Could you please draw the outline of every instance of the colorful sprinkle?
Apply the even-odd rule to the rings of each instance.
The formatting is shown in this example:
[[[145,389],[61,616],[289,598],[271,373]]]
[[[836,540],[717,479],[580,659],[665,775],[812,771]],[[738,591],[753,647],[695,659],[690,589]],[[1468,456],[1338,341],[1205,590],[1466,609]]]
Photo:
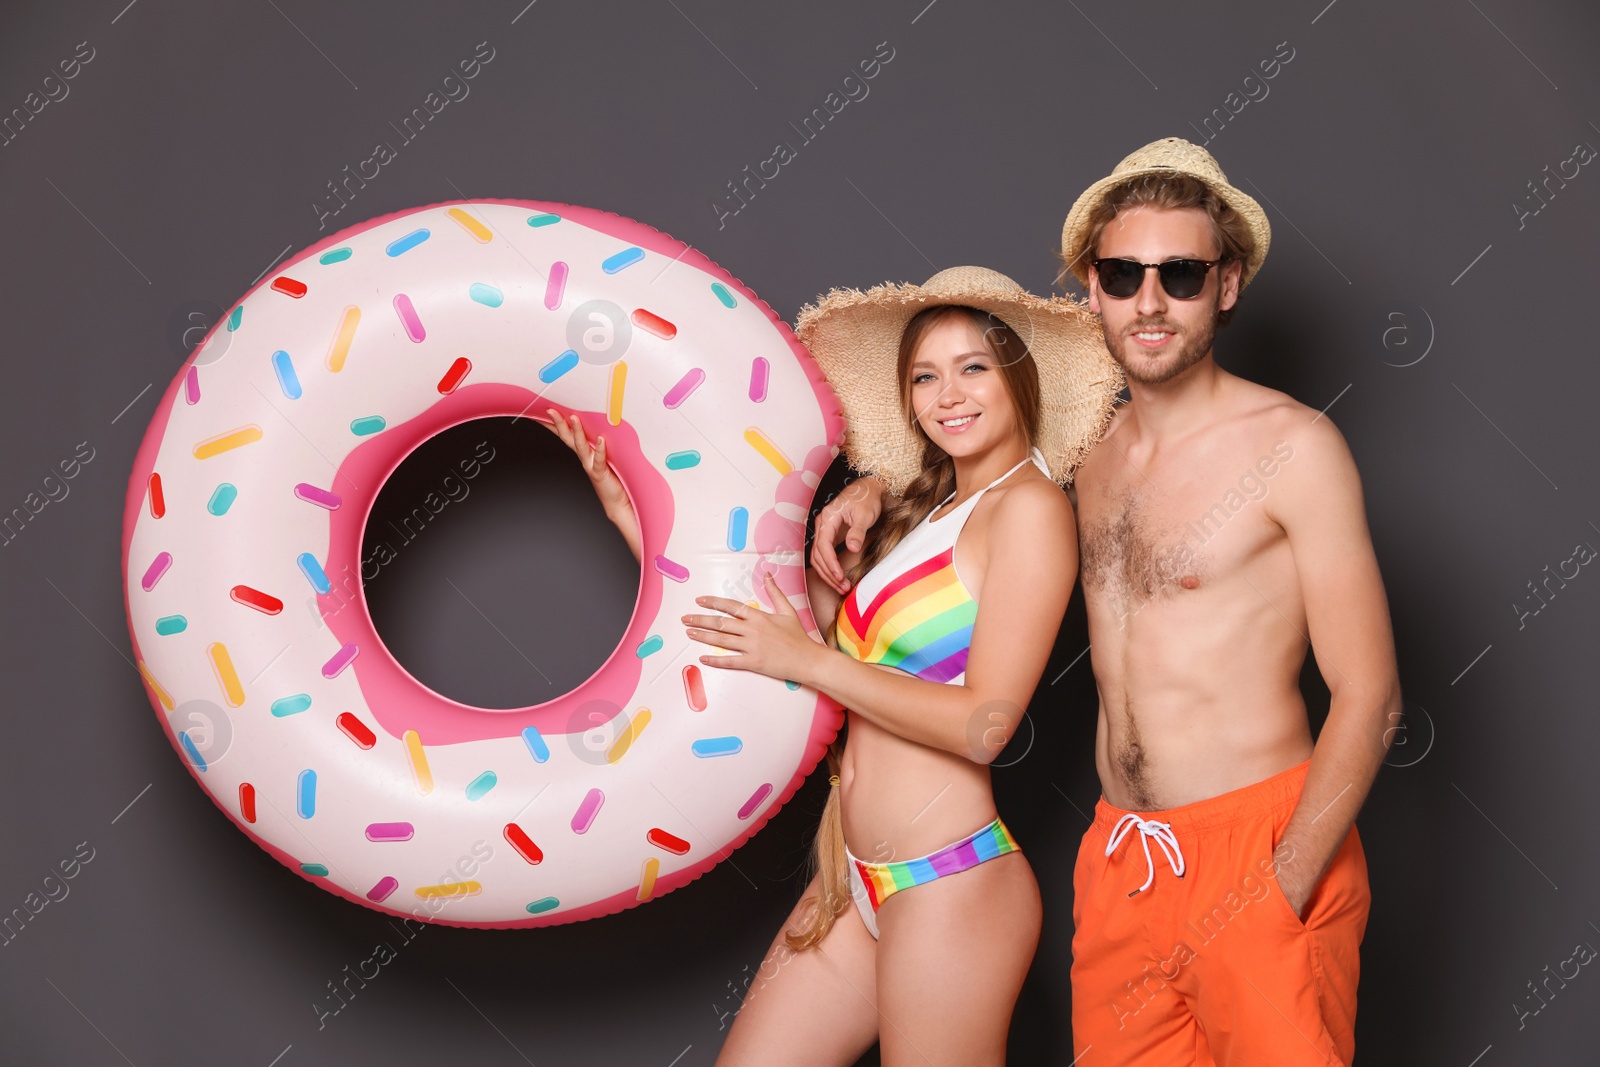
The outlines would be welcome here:
[[[539,379],[546,384],[551,384],[579,364],[579,355],[574,350],[568,349],[541,368],[538,373]]]
[[[197,366],[191,365],[185,373],[185,397],[187,404],[192,405],[197,404],[201,396]]]
[[[343,711],[335,720],[338,728],[354,743],[363,750],[368,750],[374,747],[376,739],[374,732],[352,713]]]
[[[793,473],[793,465],[771,439],[759,428],[752,426],[745,430],[744,439],[783,476]]]
[[[330,250],[322,254],[319,258],[319,263],[323,265],[329,265],[349,259],[353,253],[351,249],[347,246]]]
[[[563,298],[565,286],[569,272],[568,264],[562,261],[556,261],[552,265],[548,276],[544,304],[548,310],[558,310]]]
[[[156,695],[163,708],[168,711],[174,710],[175,705],[171,697],[167,692],[155,679],[143,662],[139,660],[136,664],[138,670],[145,682]]]
[[[683,668],[682,675],[685,694],[688,704],[693,711],[700,712],[706,710],[707,702],[703,677],[700,667],[694,664],[688,664]]]
[[[207,764],[186,730],[179,732],[178,737],[182,748],[192,764],[199,771],[204,773],[207,769]]]
[[[473,283],[469,288],[469,296],[473,301],[490,308],[498,308],[504,303],[504,295],[502,290],[484,283]]]
[[[270,711],[273,716],[281,718],[300,713],[310,708],[312,701],[309,694],[297,694],[275,700],[270,706]]]
[[[354,305],[347,305],[343,310],[340,321],[325,357],[325,364],[330,371],[336,373],[342,370],[352,344],[361,316],[360,308]]]
[[[325,864],[307,862],[300,864],[300,869],[308,875],[319,877],[326,877],[330,873],[328,868]]]
[[[477,801],[494,788],[497,783],[497,774],[491,770],[486,770],[479,774],[466,786],[465,795],[469,801]]]
[[[258,425],[248,424],[201,441],[194,445],[192,451],[195,458],[203,460],[262,439],[263,433]]]
[[[395,240],[386,246],[386,253],[391,257],[397,257],[428,240],[432,233],[426,228],[419,228]]]
[[[628,721],[624,730],[619,733],[606,753],[607,764],[615,764],[623,757],[651,720],[652,716],[650,709],[646,707],[640,707]]]
[[[297,565],[315,591],[320,594],[325,594],[331,591],[331,583],[323,568],[311,552],[303,552],[296,557]]]
[[[214,673],[224,694],[226,703],[231,707],[238,707],[245,701],[245,695],[240,680],[225,645],[220,642],[214,642],[206,648]]]
[[[720,302],[726,307],[730,309],[737,307],[737,303],[731,292],[721,282],[713,282],[711,285],[711,290]]]
[[[378,432],[384,429],[387,422],[381,414],[356,418],[350,424],[351,431],[358,436],[363,436]]]
[[[761,402],[765,400],[768,388],[770,365],[766,358],[758,356],[752,360],[751,373],[748,394],[750,399],[754,402]]]
[[[530,914],[539,914],[553,909],[559,906],[559,899],[553,896],[548,896],[529,903],[525,907]]]
[[[664,464],[668,470],[676,470],[694,467],[700,462],[701,456],[697,450],[691,449],[670,453],[666,456]]]
[[[798,690],[800,687],[800,682],[789,680],[785,680],[784,685],[791,691]]]
[[[405,822],[384,822],[369,824],[365,830],[365,836],[369,841],[378,842],[400,842],[412,840],[414,833],[413,823]]]
[[[609,375],[607,417],[610,424],[614,426],[621,424],[622,409],[627,370],[626,362],[620,360],[612,365]]]
[[[691,846],[687,841],[659,828],[652,828],[647,833],[646,838],[647,842],[666,851],[679,855],[687,854]]]
[[[152,589],[171,566],[173,558],[169,552],[163,551],[158,553],[149,566],[141,580],[141,586],[146,593]]]
[[[227,328],[229,332],[236,331],[241,324],[243,307],[240,305],[234,308],[227,321]]]
[[[159,473],[152,472],[147,482],[148,488],[149,506],[152,517],[158,519],[163,517],[165,513],[164,491]]]
[[[642,862],[640,882],[636,899],[641,902],[651,899],[660,864],[658,859],[651,857]]]
[[[663,339],[672,340],[676,335],[677,330],[676,325],[645,309],[636,309],[630,317],[633,324],[653,335]]]
[[[747,543],[749,514],[747,509],[741,506],[737,506],[730,510],[727,531],[727,546],[729,550],[737,552],[743,550]]]
[[[741,820],[748,819],[760,806],[771,793],[773,788],[770,783],[762,783],[738,810],[737,817]]]
[[[561,216],[551,213],[542,213],[529,216],[527,220],[527,224],[532,227],[541,227],[553,224],[561,221]]]
[[[297,813],[301,818],[309,819],[315,815],[317,774],[313,769],[305,769],[300,772],[297,783]]]
[[[187,621],[185,616],[179,614],[160,617],[156,621],[155,626],[157,634],[164,636],[184,632],[187,628]]]
[[[398,888],[398,880],[392,876],[384,876],[366,894],[367,899],[376,903],[384,901]]]
[[[656,569],[665,576],[680,583],[686,582],[689,576],[689,572],[687,568],[669,559],[663,555],[657,554],[654,559]]]
[[[536,727],[529,725],[522,730],[521,735],[533,759],[538,763],[545,763],[549,758],[550,752],[547,744]]]
[[[706,375],[703,369],[696,367],[688,371],[665,395],[663,399],[664,405],[669,409],[675,409],[706,380]]]
[[[637,247],[630,247],[602,260],[601,269],[608,274],[614,274],[643,259],[645,254],[642,249]]]
[[[296,484],[294,488],[294,495],[299,498],[330,510],[337,509],[342,503],[342,499],[339,495],[304,482]]]
[[[543,853],[522,828],[515,823],[508,823],[504,828],[503,832],[506,839],[517,853],[527,862],[532,865],[536,865],[543,861]]]
[[[470,360],[466,357],[457,357],[437,384],[437,392],[447,395],[453,393],[471,369],[472,365]]]
[[[425,752],[418,732],[413,729],[405,731],[403,738],[417,791],[422,795],[431,794],[433,787],[433,780]]]
[[[476,881],[462,881],[419,887],[414,890],[416,897],[424,899],[457,897],[477,895],[482,892],[482,884]]]
[[[408,295],[404,294],[397,294],[392,301],[394,307],[410,340],[414,342],[421,342],[426,335],[423,325]]]
[[[278,276],[270,284],[270,289],[297,299],[303,297],[307,291],[307,287],[304,283],[286,276]]]
[[[214,516],[224,516],[238,496],[238,489],[232,483],[222,482],[217,485],[207,503],[207,511]]]
[[[254,823],[256,819],[256,792],[252,783],[244,782],[239,785],[239,797],[241,816],[247,823]]]
[[[242,584],[230,588],[230,598],[236,602],[269,615],[278,615],[283,609],[283,602],[279,598]]]
[[[455,221],[479,243],[489,243],[492,238],[491,230],[467,211],[459,207],[451,207],[446,214]]]
[[[604,801],[604,795],[600,789],[591,787],[588,791],[573,817],[571,827],[574,832],[581,834],[586,832],[592,824]]]
[[[321,671],[324,677],[331,679],[339,674],[357,657],[359,650],[358,646],[353,642],[347,642],[322,666]]]
[[[721,737],[696,740],[691,744],[691,750],[696,757],[706,758],[735,754],[742,750],[742,740],[736,736]]]
[[[293,400],[302,397],[302,388],[290,356],[285,350],[276,350],[272,356],[272,364],[281,390],[286,398]]]
[[[665,645],[661,635],[650,635],[636,647],[636,657],[642,659],[660,650]]]

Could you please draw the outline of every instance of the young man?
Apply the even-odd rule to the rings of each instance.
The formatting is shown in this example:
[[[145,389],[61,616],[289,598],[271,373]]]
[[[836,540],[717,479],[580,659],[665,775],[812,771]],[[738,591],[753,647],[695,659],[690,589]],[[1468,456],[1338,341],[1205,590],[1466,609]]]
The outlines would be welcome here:
[[[1271,233],[1259,204],[1232,186],[1206,150],[1171,137],[1134,152],[1077,200],[1063,228],[1063,259],[1087,288],[1110,352],[1126,373],[1130,397],[1076,474],[1075,493],[1093,669],[1100,698],[1095,757],[1103,794],[1080,849],[1074,878],[1073,1017],[1075,1051],[1120,1064],[1348,1064],[1353,1056],[1359,950],[1370,902],[1364,856],[1353,823],[1385,753],[1401,708],[1390,621],[1350,450],[1328,416],[1217,367],[1211,340],[1264,260]],[[879,513],[882,486],[863,478],[819,515],[812,559],[817,571],[842,588],[835,543],[857,546]],[[1309,645],[1333,698],[1315,746],[1297,682]]]

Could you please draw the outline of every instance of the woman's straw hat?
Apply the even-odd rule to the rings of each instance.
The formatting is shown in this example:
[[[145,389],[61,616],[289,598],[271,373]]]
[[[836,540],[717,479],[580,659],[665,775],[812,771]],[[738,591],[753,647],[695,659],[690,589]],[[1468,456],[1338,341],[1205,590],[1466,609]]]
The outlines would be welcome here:
[[[801,311],[796,324],[797,337],[809,348],[841,401],[847,422],[844,450],[853,469],[882,478],[891,492],[899,496],[922,468],[923,445],[903,409],[897,371],[899,345],[905,326],[918,311],[937,305],[965,305],[995,314],[1027,344],[1039,372],[1042,424],[1037,445],[1055,481],[1065,485],[1111,421],[1114,399],[1123,387],[1122,371],[1107,352],[1100,323],[1082,303],[1067,297],[1035,297],[1003,274],[982,267],[962,266],[940,271],[921,285],[885,283],[866,290],[835,289]]]
[[[1243,266],[1240,283],[1241,292],[1262,265],[1270,243],[1270,226],[1264,212],[1256,200],[1230,184],[1214,157],[1202,147],[1177,137],[1168,137],[1143,146],[1122,160],[1109,176],[1093,184],[1077,199],[1065,221],[1062,237],[1062,253],[1071,270],[1084,285],[1088,285],[1090,252],[1085,246],[1089,236],[1090,218],[1096,208],[1114,188],[1140,176],[1154,174],[1184,174],[1200,180],[1244,219],[1253,238],[1253,247]]]

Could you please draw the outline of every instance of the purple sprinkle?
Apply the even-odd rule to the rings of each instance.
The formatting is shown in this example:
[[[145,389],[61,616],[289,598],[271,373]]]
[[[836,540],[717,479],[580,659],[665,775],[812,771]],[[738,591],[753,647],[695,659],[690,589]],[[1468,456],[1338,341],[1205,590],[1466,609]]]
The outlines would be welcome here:
[[[772,792],[772,785],[764,782],[738,810],[737,815],[740,820],[748,819]]]
[[[705,380],[706,376],[703,369],[696,367],[687,372],[664,396],[664,404],[669,409],[676,409]]]
[[[368,899],[374,902],[382,902],[398,888],[398,880],[391,876],[385,876],[377,882],[374,886],[366,895]]]
[[[768,385],[770,365],[766,359],[758,356],[752,361],[751,374],[748,396],[753,402],[761,402],[766,398]]]
[[[142,588],[147,592],[151,590],[168,569],[173,561],[170,552],[162,551],[157,555],[149,566],[141,581]]]
[[[668,578],[680,583],[686,582],[689,577],[688,569],[658,553],[655,557],[655,565],[657,570]]]
[[[330,510],[336,509],[342,504],[342,499],[339,495],[304,482],[297,484],[294,489],[294,494],[299,498]]]
[[[413,824],[406,822],[389,822],[385,823],[372,823],[367,826],[365,832],[367,839],[374,842],[405,841],[411,840],[414,835],[414,829]]]
[[[186,402],[190,405],[196,404],[200,398],[200,389],[197,368],[192,365],[187,370],[185,377],[185,394]]]
[[[356,657],[359,651],[358,647],[354,642],[344,644],[321,668],[323,676],[330,679],[335,677],[343,671]]]

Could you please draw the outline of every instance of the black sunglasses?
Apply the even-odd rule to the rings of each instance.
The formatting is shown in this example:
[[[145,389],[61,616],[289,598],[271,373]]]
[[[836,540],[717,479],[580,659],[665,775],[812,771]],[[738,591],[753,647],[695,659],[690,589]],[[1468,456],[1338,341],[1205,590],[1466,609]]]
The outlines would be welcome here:
[[[1188,300],[1197,297],[1203,289],[1209,270],[1222,260],[1174,259],[1159,263],[1145,263],[1119,258],[1102,258],[1093,261],[1102,294],[1119,299],[1131,297],[1137,293],[1143,283],[1145,271],[1154,267],[1158,272],[1161,284],[1167,294],[1176,299]]]

